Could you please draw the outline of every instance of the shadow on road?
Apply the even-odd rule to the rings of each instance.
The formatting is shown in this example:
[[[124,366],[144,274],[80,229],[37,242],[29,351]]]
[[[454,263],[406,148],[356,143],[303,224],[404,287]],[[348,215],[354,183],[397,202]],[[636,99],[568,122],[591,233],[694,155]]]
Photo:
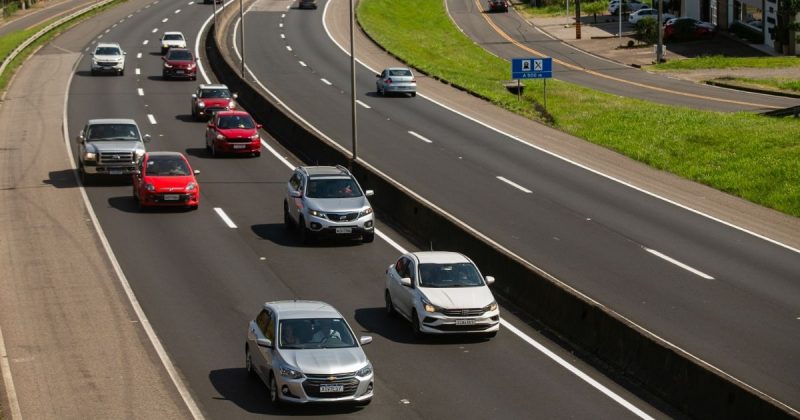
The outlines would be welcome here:
[[[386,314],[385,308],[381,307],[377,308],[369,308],[357,309],[354,315],[357,323],[370,333],[379,335],[394,342],[407,344],[446,345],[472,343],[476,343],[488,341],[488,338],[479,335],[463,334],[431,335],[425,335],[419,338],[414,337],[412,331],[410,322],[398,314],[390,316]]]
[[[54,171],[49,172],[49,178],[42,181],[44,184],[51,185],[57,188],[73,188],[78,186],[76,178],[76,171],[72,169],[68,169],[64,170]]]
[[[353,239],[347,238],[312,238],[305,244],[300,241],[299,234],[295,227],[291,230],[287,230],[283,223],[272,223],[270,224],[262,224],[252,225],[251,229],[256,235],[262,239],[271,241],[278,245],[290,247],[323,248],[345,247],[356,246],[362,244],[361,240],[357,238]]]

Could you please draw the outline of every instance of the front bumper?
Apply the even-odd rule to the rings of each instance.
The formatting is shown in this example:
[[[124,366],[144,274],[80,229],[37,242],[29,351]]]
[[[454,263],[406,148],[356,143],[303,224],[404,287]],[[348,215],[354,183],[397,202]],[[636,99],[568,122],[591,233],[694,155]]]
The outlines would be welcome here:
[[[485,312],[481,314],[473,316],[451,316],[441,313],[432,313],[424,311],[421,307],[416,310],[421,314],[420,327],[421,332],[433,334],[454,334],[477,333],[488,333],[498,331],[500,326],[499,317],[499,310]]]
[[[179,206],[183,207],[188,206],[199,206],[199,194],[195,192],[188,193],[184,192],[170,193],[150,192],[146,192],[140,196],[140,201],[143,206],[163,206],[170,207]]]
[[[90,162],[86,162],[83,166],[83,171],[88,174],[122,175],[129,175],[135,173],[136,169],[135,163],[128,166],[107,166],[103,165],[99,166]]]
[[[91,69],[94,72],[113,72],[118,73],[123,71],[124,67],[124,63],[122,62],[118,63],[114,63],[92,62]]]
[[[316,235],[322,236],[339,237],[355,237],[364,235],[374,233],[374,215],[372,214],[350,221],[335,221],[328,218],[313,216],[309,214],[307,217],[308,229]]]
[[[215,146],[219,152],[229,154],[249,154],[261,152],[261,144],[259,140],[248,142],[232,142],[215,140]]]
[[[196,77],[196,68],[192,69],[168,68],[163,68],[162,72],[162,76],[172,78],[186,78],[191,79]]]
[[[362,402],[370,400],[374,394],[373,383],[374,373],[364,377],[350,376],[338,378],[332,381],[322,378],[326,375],[317,375],[313,378],[309,377],[298,379],[291,379],[276,375],[276,382],[281,400],[286,402],[302,404],[309,403],[331,403]],[[343,391],[326,393],[320,391],[320,385],[343,385]]]

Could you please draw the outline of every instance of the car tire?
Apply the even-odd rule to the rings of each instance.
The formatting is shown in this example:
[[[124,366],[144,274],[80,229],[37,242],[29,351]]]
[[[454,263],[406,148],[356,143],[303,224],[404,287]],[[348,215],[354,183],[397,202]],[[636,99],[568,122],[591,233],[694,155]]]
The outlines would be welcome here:
[[[376,87],[377,95],[380,96],[385,96],[385,94],[383,90],[378,86]]]
[[[390,293],[387,289],[385,292],[385,309],[387,316],[392,317],[396,316],[396,311],[393,304]]]
[[[289,213],[288,209],[288,205],[286,201],[285,200],[283,204],[284,226],[286,230],[292,230],[294,226],[294,224]]]
[[[367,233],[362,236],[362,242],[365,243],[372,243],[374,240],[374,232],[370,232],[372,233]]]
[[[91,69],[91,74],[92,76],[96,76],[97,75],[97,71],[93,69]]]
[[[120,70],[119,72],[119,76],[124,76],[124,70]]]
[[[417,338],[421,338],[423,335],[422,331],[420,329],[420,322],[416,310],[413,310],[411,316],[412,332],[413,336]]]
[[[211,149],[211,153],[212,157],[216,158],[219,157],[215,143],[212,141],[210,149]]]
[[[269,382],[268,389],[269,387],[269,396],[270,402],[274,408],[278,408],[282,406],[282,402],[279,395],[279,391],[277,388],[277,383],[275,379],[274,374],[270,373]]]
[[[86,172],[82,164],[80,167],[79,165],[79,175],[82,186],[86,186],[90,185],[92,180],[90,175]]]
[[[415,97],[416,96],[416,92],[412,92],[411,95],[411,97]]]
[[[259,157],[261,156],[261,152],[259,151],[253,152],[253,157]]]

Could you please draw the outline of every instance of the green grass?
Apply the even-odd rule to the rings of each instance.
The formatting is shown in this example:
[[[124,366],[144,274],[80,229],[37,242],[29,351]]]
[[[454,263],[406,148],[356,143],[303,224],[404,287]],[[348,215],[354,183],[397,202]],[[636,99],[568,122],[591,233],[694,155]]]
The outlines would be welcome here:
[[[15,72],[22,64],[39,46],[43,45],[73,26],[127,0],[116,0],[103,6],[62,24],[52,30],[31,44],[11,61],[0,78],[0,91],[4,91]],[[9,53],[25,40],[57,19],[54,19],[28,30],[10,33],[4,36],[0,37],[0,57],[6,58]]]
[[[788,91],[796,93],[800,93],[800,79],[770,78],[763,79],[745,78],[731,78],[729,79],[723,79],[723,81],[729,82],[731,81],[738,84],[742,84],[747,86],[760,87],[765,87],[769,89],[775,89]]]
[[[798,75],[800,75],[800,58],[796,57],[783,56],[775,57],[727,57],[719,55],[715,55],[681,60],[676,60],[656,65],[648,66],[648,70],[684,70],[707,69],[755,68],[779,68],[798,67]]]
[[[565,132],[617,151],[659,169],[665,170],[795,216],[800,214],[800,120],[777,119],[746,113],[727,113],[707,112],[663,105],[602,93],[554,79],[548,82],[547,103],[551,121],[535,109],[534,102],[542,103],[541,81],[530,81],[521,102],[501,85],[510,78],[510,63],[481,49],[456,28],[447,15],[441,1],[407,0],[361,0],[357,11],[359,23],[376,41],[414,67],[428,74],[472,91],[497,105],[536,120],[545,121]]]

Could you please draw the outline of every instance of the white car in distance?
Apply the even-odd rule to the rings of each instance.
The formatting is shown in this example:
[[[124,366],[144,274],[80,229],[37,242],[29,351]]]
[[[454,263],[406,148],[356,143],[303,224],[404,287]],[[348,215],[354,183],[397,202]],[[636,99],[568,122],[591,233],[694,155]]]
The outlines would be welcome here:
[[[173,31],[164,32],[160,39],[161,54],[166,54],[170,48],[187,48],[187,42],[185,37],[181,32]]]

